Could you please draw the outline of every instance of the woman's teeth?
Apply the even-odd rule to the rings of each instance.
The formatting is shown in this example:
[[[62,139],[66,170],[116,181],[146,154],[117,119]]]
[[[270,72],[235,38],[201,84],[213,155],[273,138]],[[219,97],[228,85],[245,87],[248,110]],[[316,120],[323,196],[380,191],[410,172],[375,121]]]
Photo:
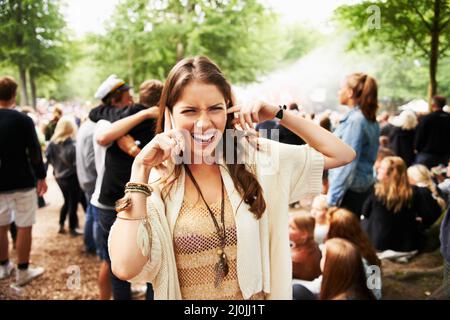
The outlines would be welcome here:
[[[198,134],[192,134],[193,139],[198,142],[201,143],[207,143],[212,141],[214,137],[214,134],[208,134],[204,135]]]

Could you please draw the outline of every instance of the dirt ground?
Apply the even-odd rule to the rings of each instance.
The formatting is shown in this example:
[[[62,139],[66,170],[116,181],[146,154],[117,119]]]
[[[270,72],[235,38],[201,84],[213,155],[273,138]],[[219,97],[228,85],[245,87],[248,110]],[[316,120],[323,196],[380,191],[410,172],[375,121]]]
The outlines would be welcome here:
[[[39,210],[37,214],[37,222],[33,231],[33,245],[31,259],[32,265],[38,265],[45,268],[45,273],[40,277],[29,284],[19,289],[9,287],[14,277],[0,281],[0,299],[35,300],[90,300],[98,298],[98,291],[96,281],[99,268],[99,261],[97,257],[85,254],[82,236],[75,238],[67,234],[63,235],[58,234],[58,223],[59,209],[62,204],[62,196],[53,178],[50,174],[48,180],[49,189],[45,197],[48,206]],[[407,264],[400,264],[387,261],[383,261],[383,299],[427,299],[443,284],[442,258],[438,250],[432,252],[420,255]],[[84,212],[79,208],[80,225],[84,224]],[[10,242],[11,252],[11,260],[15,262],[15,253]]]

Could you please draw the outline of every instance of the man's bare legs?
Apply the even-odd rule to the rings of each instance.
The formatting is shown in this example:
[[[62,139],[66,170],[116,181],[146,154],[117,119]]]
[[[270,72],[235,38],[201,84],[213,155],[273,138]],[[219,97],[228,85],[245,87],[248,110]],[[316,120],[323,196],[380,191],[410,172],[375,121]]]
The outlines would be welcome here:
[[[28,227],[22,228],[23,227],[18,227],[17,229],[18,231],[16,243],[17,257],[17,263],[20,264],[29,263],[30,255],[32,240],[32,227]]]
[[[8,244],[9,246],[8,235],[9,225],[5,225],[7,226],[0,226],[0,261],[3,261],[8,260],[9,256],[9,249]]]

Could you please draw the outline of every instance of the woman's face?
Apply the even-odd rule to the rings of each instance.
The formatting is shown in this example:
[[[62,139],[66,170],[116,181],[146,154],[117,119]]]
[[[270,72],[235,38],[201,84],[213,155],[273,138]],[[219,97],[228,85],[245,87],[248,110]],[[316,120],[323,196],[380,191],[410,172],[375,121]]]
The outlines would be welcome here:
[[[180,97],[173,107],[172,113],[175,127],[180,130],[189,135],[191,150],[196,154],[204,156],[208,156],[213,154],[215,149],[219,143],[226,128],[227,116],[227,111],[225,98],[218,88],[214,85],[195,81],[190,83],[184,88]]]
[[[382,161],[378,169],[377,176],[378,181],[383,181],[387,176],[388,171],[389,167],[389,165],[387,161]]]
[[[348,87],[347,83],[344,83],[341,87],[338,93],[339,99],[341,105],[348,105],[348,102],[351,98],[353,94],[353,90]]]

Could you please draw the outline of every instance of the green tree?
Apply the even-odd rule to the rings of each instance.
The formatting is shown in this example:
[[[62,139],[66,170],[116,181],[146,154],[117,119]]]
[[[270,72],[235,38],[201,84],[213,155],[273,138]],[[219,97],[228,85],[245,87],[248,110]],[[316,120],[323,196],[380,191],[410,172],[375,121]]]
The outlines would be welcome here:
[[[418,59],[426,59],[428,63],[429,82],[428,93],[429,98],[436,94],[438,87],[438,70],[439,60],[449,55],[450,45],[450,0],[403,0],[387,1],[377,0],[375,1],[365,1],[359,4],[341,6],[335,11],[337,19],[356,33],[349,48],[353,49],[368,46],[372,41],[380,43],[398,56],[414,57]]]
[[[278,17],[256,0],[123,0],[117,7],[115,13],[107,26],[107,35],[96,39],[101,48],[96,58],[103,67],[103,75],[114,72],[127,79],[133,84],[151,77],[163,79],[174,64],[179,60],[187,56],[198,55],[207,55],[218,63],[231,80],[235,82],[253,82],[259,74],[272,69],[284,57],[285,51],[280,41]]]
[[[323,39],[323,35],[316,30],[310,27],[306,26],[302,23],[298,22],[286,26],[284,32],[283,36],[286,42],[285,45],[288,48],[283,59],[287,63],[294,62],[294,61],[308,53],[312,49],[321,43]]]
[[[56,0],[0,0],[0,39],[0,59],[17,67],[20,81],[21,105],[29,104],[29,100],[27,88],[27,78],[29,78],[32,97],[32,105],[36,106],[36,83],[40,77],[51,77],[65,65],[66,58],[65,41],[65,22],[60,11],[60,3]]]

